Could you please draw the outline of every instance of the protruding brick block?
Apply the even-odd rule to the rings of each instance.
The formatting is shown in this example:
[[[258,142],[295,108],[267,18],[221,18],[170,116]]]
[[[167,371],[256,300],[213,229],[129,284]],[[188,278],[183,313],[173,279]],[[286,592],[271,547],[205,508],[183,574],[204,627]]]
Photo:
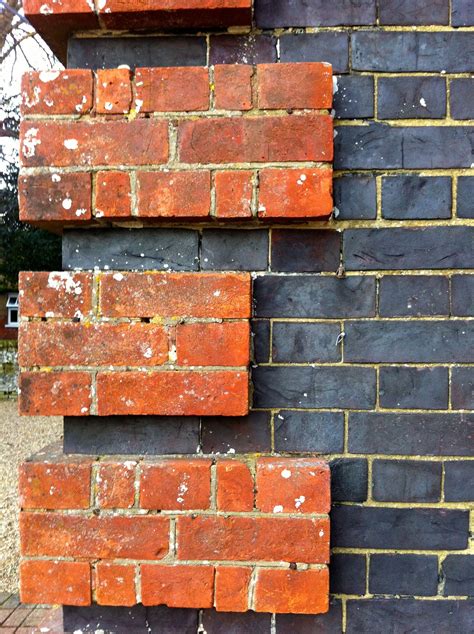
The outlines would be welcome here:
[[[220,566],[216,568],[215,579],[215,596],[214,601],[216,610],[226,612],[246,612],[249,608],[248,602],[249,586],[252,572],[252,568],[248,567],[226,567]]]
[[[28,560],[20,563],[20,572],[21,602],[26,603],[61,604],[65,605],[86,606],[91,604],[91,583],[90,564],[86,562],[54,561],[39,560]]]
[[[136,461],[130,460],[122,463],[106,462],[100,464],[97,470],[96,487],[96,497],[98,506],[105,509],[118,508],[130,508],[134,505],[135,495],[135,475]]]
[[[132,99],[132,95],[131,74],[129,69],[122,68],[116,69],[100,69],[96,71],[95,107],[98,114],[125,114],[129,112]]]
[[[51,509],[90,508],[90,493],[91,463],[85,460],[81,462],[24,462],[20,467],[19,482],[20,504],[23,509]]]
[[[113,171],[98,171],[96,179],[95,202],[94,214],[96,218],[129,218],[131,215],[131,206],[132,208],[130,176],[127,172]]]
[[[212,608],[213,600],[214,578],[214,566],[203,566],[178,565],[170,566],[141,564],[142,590],[142,602],[145,606],[165,604],[169,607],[192,608]]]
[[[248,110],[252,108],[252,93],[251,80],[253,72],[252,66],[246,65],[238,65],[224,64],[214,66],[214,84],[215,106],[218,109],[235,110]]]
[[[132,606],[137,603],[135,583],[136,573],[136,567],[132,565],[128,565],[116,564],[108,562],[99,562],[95,568],[95,592],[97,604],[101,605],[116,606]]]
[[[141,469],[140,488],[140,507],[145,509],[160,510],[179,510],[200,509],[205,510],[209,508],[211,491],[210,481],[211,477],[210,470],[211,464],[210,460],[197,459],[175,460],[167,459],[154,464],[144,464]]]
[[[265,64],[257,65],[257,93],[258,107],[264,109],[285,109],[289,108],[302,109],[331,109],[333,93],[332,68],[330,64],[322,63],[307,63]]]
[[[142,217],[205,218],[210,214],[211,192],[210,173],[207,169],[197,171],[173,172],[143,172],[138,174],[138,215]]]
[[[183,67],[157,68],[144,68],[136,70],[135,79],[136,92],[135,103],[136,110],[140,112],[158,112],[201,111],[209,109],[210,88],[209,84],[208,69],[204,67]]]
[[[185,366],[245,366],[249,365],[250,349],[250,327],[248,321],[234,321],[236,322],[212,323],[193,323],[181,324],[177,325],[176,338],[177,364]]]
[[[27,72],[22,76],[21,93],[21,115],[25,116],[33,114],[70,115],[86,114],[92,109],[92,92],[93,78],[91,70],[69,69],[65,72],[53,70],[40,72],[34,71]]]
[[[260,612],[294,613],[307,614],[317,614],[327,612],[329,608],[329,578],[328,569],[324,567],[319,569],[295,570],[258,569],[255,590],[255,611]]]
[[[21,372],[19,380],[19,388],[20,392],[19,407],[20,414],[30,416],[40,415],[47,416],[84,416],[90,414],[90,406],[92,397],[91,392],[92,379],[90,373],[69,371],[47,372],[36,371],[34,372]]]
[[[217,218],[227,219],[234,218],[252,218],[252,206],[253,186],[252,181],[253,175],[251,171],[247,170],[239,171],[219,171],[215,173],[216,211]]]
[[[254,507],[254,483],[252,475],[248,466],[246,463],[232,460],[220,461],[217,464],[217,507],[219,511],[232,511],[237,512],[248,511],[252,511]]]
[[[19,281],[20,309],[22,317],[50,317],[70,319],[82,319],[89,314],[92,308],[92,275],[88,273],[74,272],[20,272]]]

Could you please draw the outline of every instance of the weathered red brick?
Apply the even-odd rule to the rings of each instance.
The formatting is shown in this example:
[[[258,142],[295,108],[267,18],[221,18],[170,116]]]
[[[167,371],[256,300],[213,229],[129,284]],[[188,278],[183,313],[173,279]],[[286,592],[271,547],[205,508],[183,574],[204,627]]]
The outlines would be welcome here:
[[[84,372],[21,372],[19,378],[19,411],[21,415],[34,416],[38,415],[47,416],[82,416],[90,414],[91,394],[91,374]]]
[[[250,354],[250,327],[248,321],[235,321],[237,322],[209,323],[190,323],[178,324],[176,331],[176,348],[178,365],[187,366],[228,366],[235,367],[248,365]]]
[[[92,277],[91,273],[71,272],[20,272],[19,279],[20,310],[23,317],[33,317],[82,318],[89,315],[92,309]]]
[[[110,273],[102,275],[100,279],[100,293],[101,313],[105,316],[116,317],[184,317],[229,319],[248,318],[251,313],[251,279],[249,273],[155,273],[125,273],[119,275]]]
[[[252,108],[252,94],[251,81],[253,70],[252,66],[247,65],[227,64],[214,66],[214,80],[215,106],[217,109],[238,110],[248,110]]]
[[[198,171],[172,172],[142,172],[138,174],[138,215],[142,217],[178,217],[182,218],[207,217],[210,212],[210,203],[211,179],[209,170],[200,170]]]
[[[129,112],[132,99],[131,73],[129,69],[123,68],[117,68],[115,69],[100,69],[96,71],[96,82],[95,105],[97,113],[102,114],[125,114]]]
[[[255,590],[254,607],[256,612],[313,614],[326,613],[329,608],[329,576],[327,567],[322,568],[305,570],[273,569],[258,568]]]
[[[135,582],[136,568],[132,565],[124,565],[107,562],[98,562],[95,568],[95,591],[96,601],[98,605],[119,606],[125,606],[129,607],[136,604],[136,597]]]
[[[215,594],[214,603],[217,611],[232,612],[245,612],[249,609],[248,600],[249,587],[252,569],[248,567],[224,567],[220,566],[216,568],[215,583]]]
[[[333,178],[331,169],[265,169],[260,172],[259,181],[258,214],[260,218],[319,218],[323,219],[329,217],[333,209],[332,186]]]
[[[102,416],[113,415],[189,415],[242,416],[248,413],[249,401],[248,373],[244,371],[172,371],[148,373],[144,372],[100,372],[97,377],[98,414]]]
[[[20,595],[22,603],[33,604],[57,604],[79,606],[86,606],[91,604],[91,583],[90,564],[86,562],[78,562],[35,560],[21,561],[20,568]]]
[[[211,492],[210,483],[211,474],[210,473],[211,461],[203,459],[165,459],[153,464],[144,463],[141,468],[140,489],[140,507],[145,509],[158,510],[185,510],[208,509],[210,505],[210,496]]]
[[[204,566],[180,565],[170,566],[147,564],[141,564],[142,604],[148,606],[165,604],[169,607],[190,608],[210,608],[213,604],[214,580],[214,566]]]
[[[288,458],[258,458],[256,465],[256,486],[257,490],[256,503],[257,508],[264,512],[315,513],[328,513],[330,509],[330,472],[328,464],[319,460],[310,458]]]
[[[94,516],[70,515],[55,513],[35,513],[23,512],[20,516],[20,537],[22,554],[26,556],[39,556],[114,559],[134,559],[157,560],[166,556],[169,549],[169,518],[154,516]]]
[[[46,462],[25,462],[21,464],[19,472],[19,482],[20,506],[24,509],[84,509],[90,507],[90,498],[91,462],[85,460],[81,462],[64,462],[60,463]]]
[[[178,539],[178,559],[186,560],[243,561],[277,561],[317,563],[326,563],[329,558],[329,519],[289,518],[275,517],[207,516],[179,517],[177,521]]]
[[[130,508],[133,506],[135,497],[135,475],[136,461],[127,461],[123,463],[111,462],[100,463],[97,470],[96,491],[96,497],[98,506],[102,508]]]
[[[137,111],[143,112],[178,111],[203,111],[209,109],[209,101],[210,89],[208,71],[206,67],[156,67],[152,68],[140,68],[135,71],[135,87],[136,93],[135,104]]]
[[[234,460],[223,460],[217,462],[217,507],[219,511],[232,511],[237,512],[252,511],[254,507],[254,484],[252,475],[248,466],[246,463]]]
[[[258,107],[262,109],[331,109],[333,93],[332,68],[330,64],[315,62],[305,62],[303,63],[264,64],[257,65],[257,85]]]
[[[98,171],[96,181],[95,204],[94,214],[96,218],[107,217],[105,218],[126,217],[131,217],[131,193],[130,176],[127,172],[111,171]]]
[[[219,218],[248,218],[252,216],[252,200],[253,188],[252,179],[253,173],[247,170],[221,171],[215,173],[216,209],[216,216]]]
[[[24,117],[30,114],[44,114],[48,115],[69,114],[86,114],[92,107],[92,92],[93,80],[91,71],[83,69],[68,69],[64,71],[51,70],[42,72],[32,71],[23,74],[21,88],[21,113]]]
[[[330,115],[306,114],[306,115],[254,117],[213,117],[196,120],[180,121],[178,129],[179,160],[190,163],[218,163],[312,161],[331,161],[333,157],[333,123]]]

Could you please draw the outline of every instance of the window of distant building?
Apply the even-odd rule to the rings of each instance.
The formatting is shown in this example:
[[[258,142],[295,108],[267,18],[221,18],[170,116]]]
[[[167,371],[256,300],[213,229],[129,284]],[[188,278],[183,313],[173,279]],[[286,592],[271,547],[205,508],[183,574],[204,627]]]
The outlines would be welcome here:
[[[8,296],[6,305],[7,309],[7,320],[6,327],[12,327],[18,328],[19,324],[19,312],[18,293],[9,293]]]

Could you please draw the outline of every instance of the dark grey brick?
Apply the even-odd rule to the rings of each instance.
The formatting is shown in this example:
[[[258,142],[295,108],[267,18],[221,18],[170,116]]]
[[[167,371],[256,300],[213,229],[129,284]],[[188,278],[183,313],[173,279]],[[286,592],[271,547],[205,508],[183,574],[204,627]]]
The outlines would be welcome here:
[[[204,453],[219,453],[223,454],[230,453],[267,452],[271,450],[270,414],[266,412],[251,412],[246,417],[202,417],[202,449]]]
[[[471,0],[452,0],[452,26],[470,26],[474,25],[474,6]]]
[[[106,68],[115,68],[120,65],[126,64],[132,69],[140,67],[183,66],[206,66],[206,37],[199,37],[168,36],[164,37],[137,37],[129,38],[125,37],[87,38],[73,38],[68,41],[68,68],[89,68],[93,69]]]
[[[333,318],[342,317],[373,316],[375,312],[375,279],[371,277],[349,277],[342,279],[334,277],[306,276],[261,276],[254,281],[254,297],[257,317]]]
[[[445,462],[445,479],[444,483],[445,499],[448,502],[469,502],[474,501],[474,461],[453,461],[451,462]],[[472,448],[474,434],[471,432],[469,439]],[[471,454],[473,453],[471,448]]]
[[[246,64],[269,63],[276,61],[276,39],[269,35],[217,35],[210,37],[210,64]]]
[[[448,368],[442,368],[380,367],[379,380],[379,395],[381,407],[391,409],[448,409]]]
[[[139,230],[117,229],[108,228],[83,231],[65,231],[62,238],[62,256],[64,269],[92,269],[96,266],[100,269],[108,268],[118,270],[162,270],[191,271],[198,270],[199,235],[196,231],[180,229],[156,229],[148,228]]]
[[[253,360],[257,363],[268,363],[270,356],[270,322],[267,320],[253,320],[251,323],[252,338],[253,346]]]
[[[331,362],[341,360],[341,349],[337,341],[340,334],[340,324],[291,322],[273,322],[272,361],[279,363],[302,363]]]
[[[457,215],[461,218],[474,218],[474,177],[464,176],[458,177],[457,200]]]
[[[376,181],[374,176],[345,175],[334,179],[334,190],[335,220],[367,219],[376,219]]]
[[[368,467],[366,459],[356,458],[338,458],[330,462],[331,472],[331,493],[333,502],[363,502],[367,500],[368,490]]]
[[[452,371],[451,398],[452,402],[452,407],[455,409],[474,409],[474,367],[455,367]]]
[[[474,417],[467,414],[442,413],[410,414],[372,413],[349,413],[349,453],[400,455],[449,456],[474,456]]]
[[[384,218],[393,219],[427,219],[450,218],[452,201],[451,192],[452,180],[448,177],[397,176],[382,178],[382,214]]]
[[[417,77],[380,77],[378,84],[378,115],[380,119],[441,118],[446,115],[446,83],[444,78],[434,77]]]
[[[374,460],[372,474],[372,494],[374,500],[389,502],[439,502],[441,497],[442,464],[438,462],[415,461],[405,460]]]
[[[336,119],[346,119],[369,118],[374,117],[374,82],[373,77],[365,75],[350,75],[345,76],[340,76],[335,78],[335,89],[333,106]]]
[[[274,435],[275,451],[284,453],[299,452],[312,452],[325,454],[342,452],[344,441],[344,420],[343,413],[333,412],[306,412],[286,410],[282,410],[274,415]]]
[[[428,508],[404,508],[382,507],[336,506],[331,511],[332,547],[419,550],[452,550],[465,549],[468,543],[469,529],[469,511]]]
[[[462,79],[452,79],[450,87],[450,94],[451,114],[452,118],[461,120],[474,119],[474,79],[470,78],[466,78]]]
[[[275,614],[276,634],[340,634],[342,631],[342,610],[341,601],[337,599],[331,599],[328,613],[318,615],[298,614]]]
[[[203,231],[201,250],[201,266],[203,270],[242,270],[249,271],[266,270],[268,265],[268,230],[237,230],[213,229]]]
[[[320,32],[322,33],[300,34],[291,34],[280,36],[280,62],[297,62],[324,61],[332,64],[334,73],[347,73],[349,70],[349,37],[347,33],[339,32]]]
[[[270,634],[271,628],[271,614],[257,613],[249,611],[244,613],[238,613],[218,612],[214,610],[207,609],[202,611],[202,626],[204,631],[208,634],[221,634],[224,632],[227,634],[247,634],[251,632],[255,634]]]
[[[343,243],[344,265],[347,270],[388,270],[474,268],[474,252],[472,248],[474,237],[474,227],[428,227],[427,228],[357,229],[345,231]]]
[[[354,70],[360,70],[388,72],[421,72],[425,71],[468,72],[474,70],[474,63],[473,59],[474,47],[473,39],[471,33],[455,32],[394,32],[372,31],[359,31],[352,34],[352,66]]]
[[[335,169],[385,169],[402,167],[403,128],[394,128],[386,124],[370,123],[369,125],[357,126],[339,126],[335,129],[336,134],[334,142],[335,146],[334,165]]]
[[[376,14],[376,0],[339,0],[329,3],[324,0],[255,0],[255,13],[256,25],[261,28],[328,26],[347,25],[370,25],[375,24]]]
[[[340,259],[341,238],[339,232],[330,230],[310,230],[274,229],[272,233],[271,264],[271,270],[279,272],[312,272],[331,271],[335,272],[338,268]]]
[[[474,300],[474,275],[454,275],[452,278],[452,314],[458,316],[473,316]]]
[[[465,596],[474,597],[474,555],[448,555],[443,562],[442,567],[442,574],[445,581],[443,594],[446,596]]]
[[[304,409],[311,408],[342,408],[371,409],[375,403],[375,371],[371,368],[349,367],[336,366],[330,367],[311,367],[287,366],[285,367],[259,367],[253,371],[254,393],[254,406],[258,408],[276,408],[295,407]]]
[[[450,310],[449,303],[449,282],[446,277],[438,276],[384,276],[380,281],[379,314],[384,317],[423,316],[449,315]]]
[[[448,0],[379,0],[379,14],[380,24],[395,25],[447,25],[449,21],[449,4]]]
[[[474,602],[462,601],[422,601],[414,599],[376,599],[348,600],[347,605],[347,634],[365,634],[371,632],[389,632],[396,634],[411,632],[418,634],[424,634],[429,632],[438,634],[450,632],[461,634],[467,634],[472,631],[472,626],[474,618]]]
[[[332,554],[330,562],[330,592],[337,594],[364,595],[366,592],[366,559],[365,555],[344,554]]]
[[[369,592],[373,594],[404,595],[431,596],[437,594],[438,578],[438,556],[428,556],[409,554],[402,555],[382,554],[372,554],[370,558]]]

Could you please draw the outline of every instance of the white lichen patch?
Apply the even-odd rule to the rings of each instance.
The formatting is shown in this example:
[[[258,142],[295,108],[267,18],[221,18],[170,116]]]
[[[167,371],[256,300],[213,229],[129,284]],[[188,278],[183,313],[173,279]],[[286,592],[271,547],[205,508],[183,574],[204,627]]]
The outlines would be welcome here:
[[[84,208],[80,208],[76,210],[75,214],[79,217],[86,214],[87,212],[88,211]]]
[[[110,102],[105,102],[104,106],[105,110],[110,111],[113,109],[113,104]]]
[[[62,207],[66,210],[70,210],[72,206],[72,199],[70,198],[65,198],[62,202]]]
[[[48,282],[47,287],[59,291],[63,290],[67,293],[78,295],[82,294],[82,288],[80,282],[75,280],[73,274],[69,272],[65,271],[66,272],[51,272],[48,277]]]
[[[33,94],[31,99],[30,100],[29,95],[25,92],[22,93],[22,99],[24,104],[29,108],[31,108],[38,104],[40,100],[41,90],[40,86],[37,85],[33,87]]]
[[[305,496],[302,495],[297,498],[295,498],[295,508],[298,509],[302,506],[301,505],[305,502]]]
[[[69,150],[76,150],[78,147],[78,143],[77,139],[65,139],[64,142],[64,146]]]
[[[57,71],[51,70],[49,71],[43,71],[39,73],[39,78],[43,83],[47,83],[53,81],[59,77],[60,73],[60,71],[56,70]]]
[[[38,128],[29,128],[25,134],[23,141],[22,148],[22,152],[25,158],[32,158],[35,154],[36,150],[36,146],[41,145],[41,140],[37,138]]]
[[[51,177],[52,182],[57,183],[61,181],[61,176],[59,174],[54,173]]]
[[[124,278],[123,274],[118,272],[113,274],[113,279],[117,281],[122,281]]]
[[[39,10],[40,14],[45,15],[49,15],[53,13],[53,9],[48,5],[46,4],[42,4]]]
[[[291,476],[292,475],[290,470],[286,469],[283,469],[281,473],[281,477],[285,479],[289,479]]]
[[[276,505],[275,507],[274,505],[273,512],[275,513],[279,513],[283,512],[283,506],[281,505]]]

